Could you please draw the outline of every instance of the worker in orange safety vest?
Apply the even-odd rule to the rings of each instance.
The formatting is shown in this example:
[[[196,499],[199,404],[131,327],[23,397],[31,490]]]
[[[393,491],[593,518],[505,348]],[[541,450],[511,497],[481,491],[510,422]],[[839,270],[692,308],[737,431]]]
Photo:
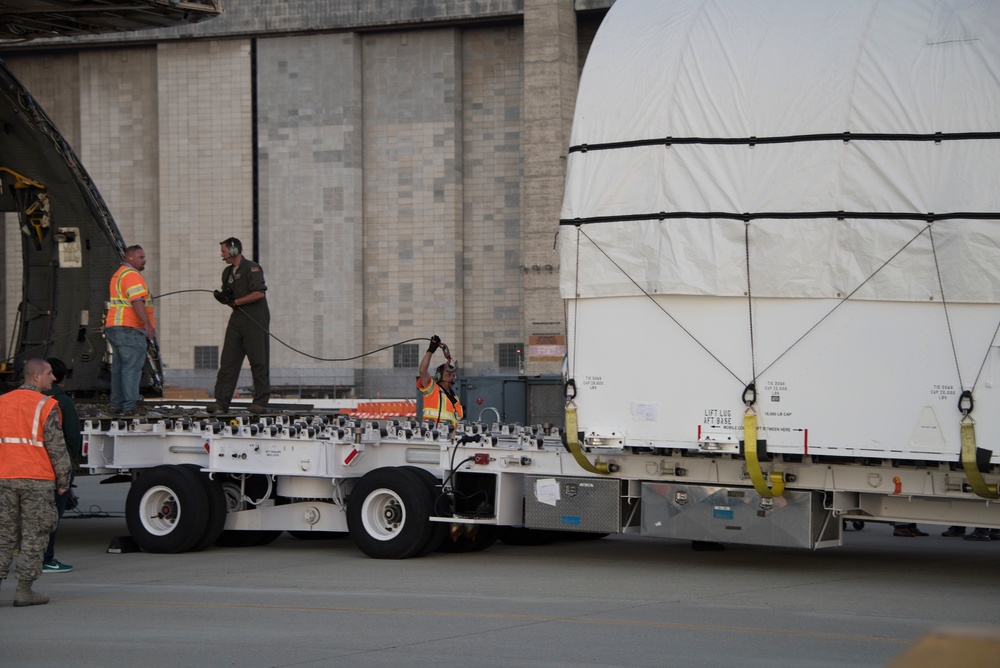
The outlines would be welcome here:
[[[451,357],[447,347],[435,334],[430,340],[430,344],[419,366],[419,377],[417,381],[417,388],[423,397],[423,405],[422,420],[436,423],[449,422],[454,429],[464,417],[464,410],[453,389],[457,376],[457,363]],[[447,358],[447,362],[438,366],[432,378],[429,371],[431,359],[440,346]]]
[[[155,323],[153,315],[152,299],[145,281],[140,274],[146,266],[146,254],[140,245],[126,247],[123,262],[110,281],[109,309],[105,322],[105,336],[112,347],[111,381],[109,407],[113,414],[132,413],[140,399],[140,386],[143,368],[147,357],[147,342],[155,340]]]

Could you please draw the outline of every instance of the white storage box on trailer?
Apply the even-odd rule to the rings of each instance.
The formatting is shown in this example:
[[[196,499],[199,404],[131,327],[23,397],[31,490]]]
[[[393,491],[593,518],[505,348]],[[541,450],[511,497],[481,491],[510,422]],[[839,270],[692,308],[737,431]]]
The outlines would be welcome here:
[[[906,2],[769,0],[749,3],[697,0],[621,0],[611,8],[593,44],[580,82],[559,238],[562,296],[568,300],[568,371],[578,385],[579,424],[587,443],[738,452],[747,407],[756,413],[768,453],[921,461],[959,461],[961,420],[974,419],[980,444],[1000,463],[996,437],[1000,430],[1000,342],[1000,5],[988,1]]]

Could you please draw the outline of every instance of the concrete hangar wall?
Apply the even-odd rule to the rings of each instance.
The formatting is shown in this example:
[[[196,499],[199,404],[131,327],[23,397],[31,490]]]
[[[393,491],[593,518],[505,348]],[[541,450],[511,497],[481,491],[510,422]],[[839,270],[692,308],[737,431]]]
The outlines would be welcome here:
[[[342,0],[250,0],[223,4],[225,15],[209,22],[164,30],[45,40],[6,46],[0,55],[39,101],[73,146],[104,196],[127,242],[143,244],[150,258],[145,276],[157,296],[156,312],[168,386],[211,388],[228,313],[208,292],[167,293],[219,287],[219,240],[235,234],[266,271],[273,334],[294,348],[318,357],[342,359],[436,332],[450,345],[467,375],[559,371],[550,336],[564,335],[563,306],[557,291],[558,264],[553,245],[561,203],[565,162],[579,67],[609,1],[522,0],[372,3]],[[335,387],[358,396],[409,396],[424,342],[342,362],[312,360],[272,340],[271,376],[273,385]],[[5,252],[5,321],[12,324],[19,297],[21,267]],[[6,248],[18,248],[16,225],[5,225]]]

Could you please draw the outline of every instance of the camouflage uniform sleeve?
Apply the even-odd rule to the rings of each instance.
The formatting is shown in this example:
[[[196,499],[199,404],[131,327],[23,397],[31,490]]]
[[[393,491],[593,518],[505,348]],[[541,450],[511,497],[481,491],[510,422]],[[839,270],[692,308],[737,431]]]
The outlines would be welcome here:
[[[58,410],[52,410],[49,415],[44,425],[44,443],[56,476],[56,483],[57,489],[68,489],[70,484],[70,478],[72,466],[61,424]]]

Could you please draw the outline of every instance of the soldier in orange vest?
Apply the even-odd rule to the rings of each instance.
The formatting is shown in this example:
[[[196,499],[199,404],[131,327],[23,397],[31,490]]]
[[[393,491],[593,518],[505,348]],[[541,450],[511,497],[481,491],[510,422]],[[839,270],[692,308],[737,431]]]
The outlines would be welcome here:
[[[419,365],[419,377],[417,381],[417,388],[423,396],[423,408],[422,421],[449,422],[454,429],[460,420],[464,418],[464,410],[454,391],[453,386],[457,379],[457,363],[451,358],[447,348],[438,336],[434,335],[428,348]],[[439,346],[445,353],[449,361],[438,366],[433,377],[429,374],[430,361]]]
[[[54,500],[56,490],[64,494],[70,486],[71,461],[64,438],[57,401],[41,393],[51,389],[54,378],[49,362],[39,359],[29,359],[24,366],[24,384],[17,389],[0,396],[0,581],[7,577],[13,558],[13,552],[20,534],[20,553],[16,568],[18,583],[13,605],[17,607],[46,604],[50,599],[32,590],[32,585],[42,572],[43,558],[50,534],[57,524],[57,512]]]

